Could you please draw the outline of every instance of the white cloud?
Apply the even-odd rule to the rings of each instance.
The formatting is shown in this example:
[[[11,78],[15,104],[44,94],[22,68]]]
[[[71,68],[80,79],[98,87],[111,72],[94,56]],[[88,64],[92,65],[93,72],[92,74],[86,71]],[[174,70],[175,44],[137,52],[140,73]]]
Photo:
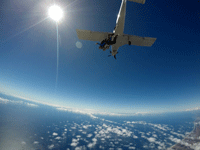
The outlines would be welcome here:
[[[29,103],[26,103],[27,106],[32,107],[38,107],[38,105]]]
[[[26,145],[26,142],[22,141],[21,145],[22,143],[22,145]]]
[[[87,137],[90,137],[88,138],[92,137],[93,134],[88,134]]]
[[[181,143],[181,140],[176,138],[173,138],[173,136],[170,136],[169,139],[174,142],[177,143]]]
[[[176,133],[177,132],[170,131],[171,133],[180,137],[186,137],[182,134]]]
[[[184,111],[193,111],[200,110],[200,107],[197,107],[193,108],[187,109]]]
[[[103,124],[103,127],[109,127],[105,124]]]
[[[51,135],[56,136],[59,134],[54,132],[54,133]]]
[[[78,142],[79,140],[78,139],[74,139],[73,137],[72,142]]]
[[[60,140],[62,138],[58,136],[59,137],[57,137],[54,139]]]
[[[157,138],[157,135],[155,134],[151,135],[156,138]]]
[[[135,147],[129,147],[129,149],[135,149]]]
[[[38,105],[30,103],[25,103],[22,101],[17,101],[5,99],[0,97],[0,103],[4,103],[5,104],[9,103],[16,104],[21,104],[19,105],[23,104],[26,105],[30,107],[38,107]]]
[[[88,149],[84,146],[79,146],[81,147],[76,147],[75,150],[86,150]]]
[[[0,97],[0,103],[6,103],[11,102],[7,99],[5,99]]]
[[[157,140],[155,138],[151,137],[146,139],[150,142],[155,142]]]
[[[82,131],[82,134],[86,134],[85,130],[83,133]]]
[[[33,145],[34,144],[39,144],[39,142],[38,141],[34,141]]]
[[[75,146],[74,147],[78,145],[78,143],[71,143],[71,146]]]
[[[85,129],[89,129],[87,128],[92,126],[91,125],[84,125],[83,128]]]
[[[95,138],[93,138],[92,141],[95,142],[98,140]]]
[[[95,144],[93,143],[89,143],[87,146],[90,148],[94,147]]]
[[[139,136],[133,135],[133,138],[137,139],[138,137]]]
[[[153,126],[161,130],[166,131],[167,131],[168,128],[166,128],[160,124],[156,124],[148,123],[148,124]]]
[[[82,136],[78,135],[75,137],[79,138]]]
[[[78,145],[79,142],[78,141],[80,140],[76,139],[73,138],[72,141],[71,146],[75,146],[74,147]]]
[[[52,144],[48,146],[48,149],[53,149],[54,148],[54,144]]]
[[[145,134],[147,134],[149,137],[150,133],[149,132]]]
[[[147,149],[150,148],[146,145],[144,145],[143,148]]]

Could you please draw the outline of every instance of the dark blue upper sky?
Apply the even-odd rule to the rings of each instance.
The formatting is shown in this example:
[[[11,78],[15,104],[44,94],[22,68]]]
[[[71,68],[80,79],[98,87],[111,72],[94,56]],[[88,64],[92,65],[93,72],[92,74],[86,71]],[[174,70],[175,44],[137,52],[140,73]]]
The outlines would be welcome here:
[[[60,42],[59,53],[59,68],[57,89],[55,89],[56,75],[57,49],[56,34],[56,25],[54,21],[48,17],[48,7],[52,5],[53,1],[3,0],[0,5],[0,91],[13,95],[27,97],[47,102],[71,107],[101,110],[112,112],[143,112],[156,111],[154,112],[179,110],[200,106],[200,36],[200,2],[195,0],[191,3],[187,1],[170,0],[166,1],[147,0],[144,5],[131,2],[127,2],[127,8],[124,33],[126,34],[158,38],[152,47],[124,46],[120,47],[116,60],[111,57],[107,57],[109,54],[109,49],[105,52],[99,50],[95,42],[79,40],[76,34],[76,29],[81,29],[106,32],[112,32],[114,28],[121,1],[119,0],[81,0],[54,1],[65,10],[64,18],[59,24],[59,38]],[[76,48],[76,42],[82,42],[82,48]]]

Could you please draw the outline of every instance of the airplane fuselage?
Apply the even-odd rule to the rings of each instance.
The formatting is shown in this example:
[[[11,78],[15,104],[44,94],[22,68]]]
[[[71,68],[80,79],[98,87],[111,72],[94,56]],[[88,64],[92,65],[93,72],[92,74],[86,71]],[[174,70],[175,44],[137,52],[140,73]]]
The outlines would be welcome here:
[[[113,32],[114,34],[119,36],[122,35],[123,35],[124,29],[125,20],[126,10],[126,6],[127,0],[122,0],[121,7],[120,8],[116,22],[116,26]]]
[[[112,51],[111,53],[113,56],[117,54],[117,52],[118,48],[122,45],[121,44],[120,42],[122,37],[124,33],[123,34],[124,30],[125,19],[126,11],[126,6],[127,0],[122,0],[122,1],[119,12],[117,17],[116,24],[116,25],[113,31],[112,40],[114,40],[114,37],[117,35],[116,43],[112,45]],[[105,50],[110,48],[110,45],[106,45],[105,47],[101,47],[100,45],[99,49],[103,49],[105,52]]]
[[[121,41],[122,41],[121,39],[124,34],[124,26],[125,22],[126,10],[126,6],[127,0],[122,0],[122,1],[119,12],[117,17],[116,24],[115,28],[113,32],[114,33],[113,38],[117,35],[118,35],[117,39],[116,40],[116,44],[112,45],[112,53],[111,51],[112,56],[115,56],[117,53],[118,49],[121,45]]]

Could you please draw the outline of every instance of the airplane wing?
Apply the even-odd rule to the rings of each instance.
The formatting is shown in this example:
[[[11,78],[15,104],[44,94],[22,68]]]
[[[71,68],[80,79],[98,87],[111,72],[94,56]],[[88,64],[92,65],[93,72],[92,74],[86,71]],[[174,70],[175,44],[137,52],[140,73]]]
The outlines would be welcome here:
[[[108,38],[109,33],[110,34],[114,34],[113,33],[103,32],[95,32],[88,30],[82,30],[76,29],[77,34],[79,39],[84,40],[97,41],[101,41],[107,38]]]
[[[128,0],[131,1],[138,3],[144,4],[146,0]]]
[[[130,40],[131,44],[131,45],[142,46],[146,46],[151,47],[153,45],[157,38],[147,37],[143,37],[132,35],[124,35],[123,38],[122,42],[123,44],[124,45],[129,43]]]

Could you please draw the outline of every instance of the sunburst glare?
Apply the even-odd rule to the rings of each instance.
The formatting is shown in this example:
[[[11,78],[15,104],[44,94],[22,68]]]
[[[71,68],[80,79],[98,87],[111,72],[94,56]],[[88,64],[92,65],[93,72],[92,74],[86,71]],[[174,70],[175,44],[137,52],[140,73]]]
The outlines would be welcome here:
[[[61,20],[63,16],[63,12],[61,8],[59,6],[55,5],[54,5],[50,7],[48,13],[51,18],[57,22]]]

